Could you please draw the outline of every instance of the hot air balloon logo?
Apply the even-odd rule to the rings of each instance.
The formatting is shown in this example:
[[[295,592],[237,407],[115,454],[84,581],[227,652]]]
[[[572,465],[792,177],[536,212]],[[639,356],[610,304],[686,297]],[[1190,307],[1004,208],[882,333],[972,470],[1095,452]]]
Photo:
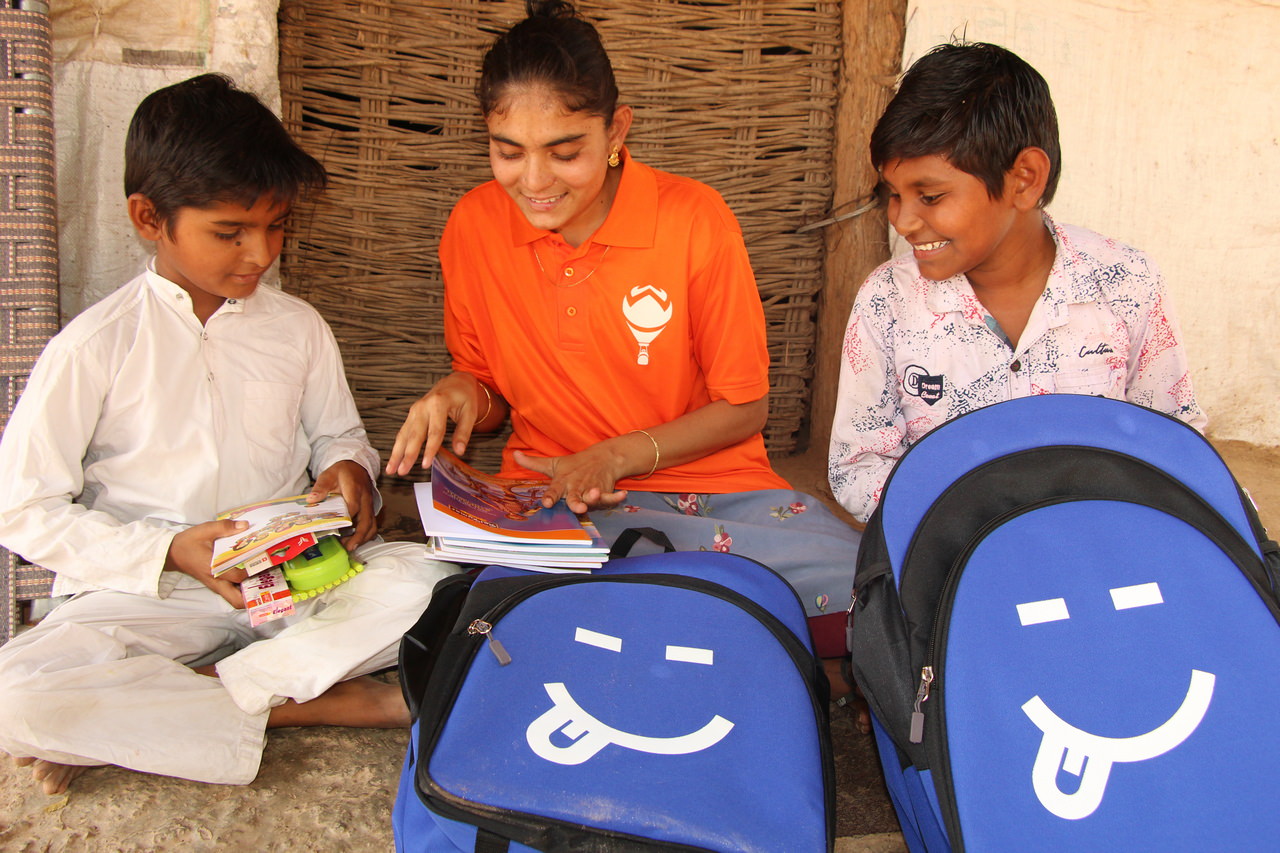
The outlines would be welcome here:
[[[648,285],[638,285],[630,290],[623,300],[622,308],[624,316],[639,345],[637,360],[638,365],[647,365],[649,361],[648,346],[663,330],[672,317],[672,310],[667,294],[663,289]]]

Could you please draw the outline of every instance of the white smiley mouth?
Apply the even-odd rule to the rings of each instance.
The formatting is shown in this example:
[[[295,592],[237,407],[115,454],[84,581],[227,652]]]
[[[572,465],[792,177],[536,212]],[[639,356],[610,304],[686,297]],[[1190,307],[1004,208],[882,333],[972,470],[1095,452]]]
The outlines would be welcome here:
[[[576,765],[587,761],[610,743],[636,751],[659,755],[683,755],[707,749],[722,740],[735,725],[717,714],[701,728],[688,734],[674,737],[651,737],[624,732],[607,725],[586,712],[572,697],[563,683],[543,683],[554,706],[534,720],[526,729],[526,739],[533,752],[545,760],[564,765]],[[550,737],[557,732],[573,740],[566,747],[553,743]]]
[[[530,204],[543,206],[553,204],[559,201],[565,197],[566,193],[563,193],[558,195],[546,198],[538,198],[527,196],[526,197]]]
[[[949,241],[936,241],[927,243],[913,244],[913,248],[917,251],[922,252],[927,252],[937,250],[949,245]]]
[[[1180,706],[1168,720],[1150,732],[1127,738],[1102,737],[1083,731],[1062,720],[1036,695],[1021,708],[1043,735],[1032,771],[1033,788],[1042,805],[1057,817],[1070,820],[1081,819],[1093,813],[1101,803],[1112,765],[1118,762],[1140,762],[1160,756],[1178,746],[1196,730],[1208,709],[1214,690],[1215,676],[1211,673],[1193,669],[1188,690]],[[1064,793],[1057,784],[1059,769],[1080,778],[1080,785],[1074,793]]]

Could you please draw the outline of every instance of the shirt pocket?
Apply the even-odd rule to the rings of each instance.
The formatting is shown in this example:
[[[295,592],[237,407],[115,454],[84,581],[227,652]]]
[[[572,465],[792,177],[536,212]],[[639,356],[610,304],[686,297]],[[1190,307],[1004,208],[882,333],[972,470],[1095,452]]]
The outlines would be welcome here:
[[[302,387],[287,383],[255,380],[244,382],[245,407],[243,414],[243,426],[250,463],[261,472],[275,474],[288,473],[295,463],[294,458],[298,431]]]
[[[951,401],[952,395],[945,393],[939,399],[906,394],[900,401],[901,415],[904,421],[906,444],[913,444],[930,431],[960,413],[952,411]]]
[[[1052,374],[1053,388],[1055,393],[1074,394],[1123,398],[1123,375],[1105,365],[1100,365],[1087,368],[1060,371]]]

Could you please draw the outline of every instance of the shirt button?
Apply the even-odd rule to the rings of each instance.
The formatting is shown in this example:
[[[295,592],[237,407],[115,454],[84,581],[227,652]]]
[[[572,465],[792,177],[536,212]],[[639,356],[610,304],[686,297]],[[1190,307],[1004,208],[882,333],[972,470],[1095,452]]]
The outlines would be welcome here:
[[[227,300],[229,304],[236,304],[237,300],[235,298],[231,298]]]
[[[578,314],[576,307],[568,307],[566,310],[566,314],[570,317],[574,317]]]
[[[566,267],[564,271],[564,277],[572,277],[574,274],[574,269],[571,267]]]
[[[1010,365],[1010,370],[1015,373],[1019,372],[1021,369],[1021,365],[1020,360],[1014,360]]]

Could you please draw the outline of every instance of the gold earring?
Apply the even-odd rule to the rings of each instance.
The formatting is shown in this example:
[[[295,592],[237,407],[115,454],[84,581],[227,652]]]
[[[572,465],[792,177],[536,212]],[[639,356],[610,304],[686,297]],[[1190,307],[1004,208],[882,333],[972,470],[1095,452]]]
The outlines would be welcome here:
[[[608,166],[612,167],[616,167],[620,165],[619,149],[616,147],[611,151],[607,160]]]

